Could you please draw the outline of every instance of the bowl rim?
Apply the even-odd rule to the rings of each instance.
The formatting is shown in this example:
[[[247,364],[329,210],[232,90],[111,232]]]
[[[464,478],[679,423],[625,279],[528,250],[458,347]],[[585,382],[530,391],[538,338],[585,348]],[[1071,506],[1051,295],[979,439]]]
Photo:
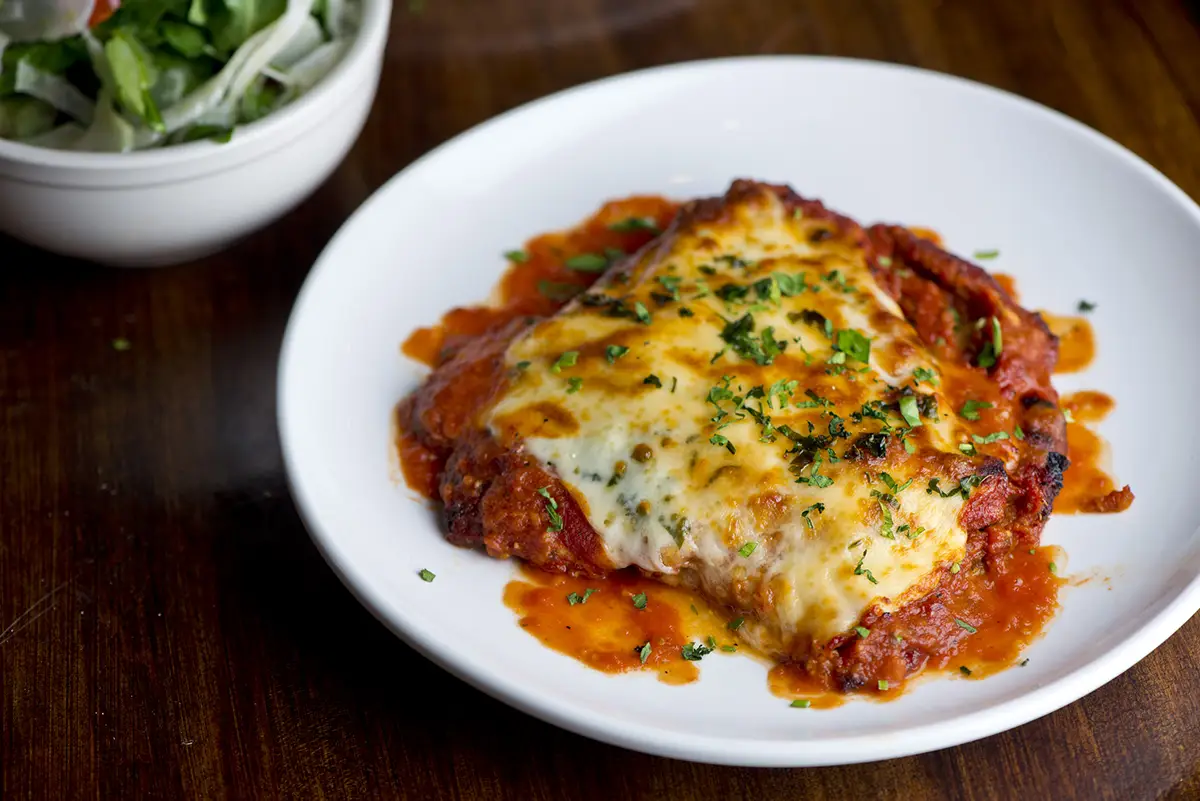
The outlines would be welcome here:
[[[278,136],[306,115],[311,108],[332,103],[372,57],[377,40],[386,39],[390,26],[392,0],[361,0],[363,11],[361,23],[346,54],[313,88],[279,110],[257,121],[236,127],[233,138],[223,143],[204,140],[163,147],[124,153],[71,151],[40,147],[0,138],[0,161],[32,167],[110,172],[137,169],[153,169],[188,164],[208,158],[232,154]]]

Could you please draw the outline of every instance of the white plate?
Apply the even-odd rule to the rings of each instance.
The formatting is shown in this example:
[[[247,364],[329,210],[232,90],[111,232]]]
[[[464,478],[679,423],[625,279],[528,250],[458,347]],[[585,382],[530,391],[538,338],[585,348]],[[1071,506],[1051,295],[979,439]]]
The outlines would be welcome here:
[[[352,591],[391,629],[444,668],[507,703],[562,727],[621,746],[674,757],[740,765],[807,766],[875,760],[937,749],[999,732],[1055,710],[1114,678],[1159,645],[1200,607],[1200,543],[1195,483],[1200,441],[1194,410],[1200,387],[1190,348],[1199,340],[1200,209],[1154,169],[1096,132],[1035,104],[974,83],[907,68],[833,59],[774,57],[692,63],[621,76],[555,95],[499,117],[438,148],[395,177],[350,220],[318,261],[298,299],[285,339],[279,377],[279,425],[293,493],[317,544]],[[707,659],[699,683],[668,687],[648,675],[607,676],[550,650],[520,629],[500,596],[514,566],[445,543],[435,514],[398,482],[390,442],[391,412],[425,372],[399,354],[399,345],[417,325],[433,323],[449,307],[483,300],[504,266],[500,254],[537,233],[574,224],[609,198],[654,192],[681,198],[720,193],[735,176],[783,182],[863,222],[885,220],[935,227],[957,253],[999,247],[1002,256],[987,266],[1017,276],[1025,305],[1070,313],[1082,297],[1094,302],[1100,356],[1086,374],[1059,378],[1059,389],[1101,387],[1119,401],[1102,430],[1114,447],[1116,476],[1132,484],[1138,500],[1124,515],[1054,517],[1044,539],[1067,548],[1071,575],[1096,578],[1064,592],[1062,613],[1028,654],[1029,664],[980,681],[928,680],[891,704],[856,701],[834,710],[796,710],[767,691],[764,667],[746,658]],[[422,567],[438,574],[433,584],[416,577]]]

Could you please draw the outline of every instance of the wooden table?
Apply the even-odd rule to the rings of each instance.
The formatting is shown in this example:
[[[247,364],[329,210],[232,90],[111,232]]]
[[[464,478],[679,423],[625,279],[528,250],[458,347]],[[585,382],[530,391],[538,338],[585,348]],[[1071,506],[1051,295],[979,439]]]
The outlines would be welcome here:
[[[568,734],[507,708],[445,674],[394,638],[350,597],[311,545],[286,491],[275,427],[275,366],[286,315],[306,272],[335,229],[370,193],[419,154],[490,116],[553,91],[618,72],[689,59],[760,53],[833,54],[908,63],[954,73],[1023,94],[1090,124],[1139,153],[1195,197],[1200,193],[1200,6],[1178,0],[502,0],[426,0],[422,7],[398,0],[380,97],[364,135],[336,176],[286,219],[224,254],[187,267],[141,272],[102,269],[0,241],[0,616],[0,798],[403,797],[418,799],[698,798],[763,799],[1200,798],[1200,703],[1193,666],[1200,664],[1200,623],[1194,621],[1133,670],[1076,704],[1012,732],[930,755],[848,768],[767,771],[699,766],[634,754]]]

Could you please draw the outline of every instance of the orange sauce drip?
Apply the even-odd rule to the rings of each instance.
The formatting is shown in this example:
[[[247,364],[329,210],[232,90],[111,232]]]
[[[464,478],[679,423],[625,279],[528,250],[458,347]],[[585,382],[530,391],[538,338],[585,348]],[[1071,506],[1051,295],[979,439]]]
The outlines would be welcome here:
[[[1094,511],[1096,500],[1112,493],[1118,487],[1107,471],[1109,452],[1107,444],[1088,424],[1101,422],[1114,407],[1115,403],[1111,397],[1097,391],[1081,391],[1062,397],[1061,406],[1069,410],[1074,420],[1067,425],[1069,469],[1064,473],[1063,487],[1054,505],[1055,514],[1074,514]]]
[[[402,353],[431,367],[439,364],[446,349],[521,316],[551,316],[574,295],[587,289],[601,274],[570,269],[566,265],[567,259],[584,254],[604,254],[609,250],[633,253],[654,237],[653,230],[613,230],[612,226],[634,219],[646,221],[659,230],[665,229],[677,213],[679,204],[657,196],[636,196],[606,203],[595,215],[576,228],[542,235],[527,242],[519,258],[510,260],[489,305],[452,309],[437,324],[415,330],[402,345]]]
[[[1008,295],[1014,302],[1019,302],[1019,293],[1015,277],[1002,273],[993,273],[992,277]]]
[[[684,645],[711,647],[710,636],[718,647],[701,658],[713,658],[726,653],[721,646],[744,652],[746,648],[728,628],[728,620],[715,614],[702,600],[687,590],[670,587],[625,570],[602,579],[565,576],[522,566],[520,578],[510,581],[504,592],[504,602],[518,617],[519,625],[547,646],[602,672],[613,674],[640,671],[654,672],[663,683],[678,685],[693,682],[699,677],[698,662],[683,658]],[[638,609],[633,600],[642,593],[647,597],[644,608]],[[642,653],[647,642],[651,646],[643,661]],[[595,590],[584,602],[580,602],[589,589]],[[570,603],[573,593],[577,603]]]
[[[1062,316],[1041,312],[1041,316],[1051,330],[1059,339],[1059,357],[1055,370],[1056,374],[1080,372],[1090,366],[1095,356],[1096,348],[1094,332],[1090,322],[1085,317],[1071,316]]]
[[[433,500],[439,499],[440,476],[444,471],[445,466],[443,458],[428,449],[414,435],[401,433],[397,438],[401,469],[407,486],[424,497]]]
[[[916,236],[931,242],[940,247],[943,245],[943,238],[938,232],[932,229],[923,227],[909,226],[908,229]]]

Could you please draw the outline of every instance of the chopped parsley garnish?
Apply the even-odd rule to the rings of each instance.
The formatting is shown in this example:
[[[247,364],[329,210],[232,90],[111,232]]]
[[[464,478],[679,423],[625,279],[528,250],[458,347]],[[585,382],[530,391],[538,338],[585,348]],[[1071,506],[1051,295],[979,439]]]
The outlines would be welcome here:
[[[744,623],[745,619],[744,617],[739,617],[733,620],[732,620],[727,623],[727,628],[732,631],[736,631],[740,629]]]
[[[861,626],[856,626],[854,629],[858,636],[862,638],[867,638],[871,633],[869,629],[865,627]]]
[[[985,401],[967,400],[959,411],[959,415],[965,419],[973,421],[979,421],[979,410],[994,408],[994,404]]]
[[[922,425],[916,397],[911,395],[907,395],[900,398],[899,405],[900,412],[906,423],[911,427],[918,427]]]
[[[797,699],[790,702],[790,707],[795,708],[809,708],[811,705],[811,700],[807,699]]]
[[[811,513],[815,512],[819,514],[825,512],[825,504],[819,502],[811,505],[803,510],[801,514],[810,530],[816,528],[810,516]]]
[[[702,644],[694,643],[687,643],[682,648],[682,656],[685,661],[700,661],[702,657],[712,652],[713,648]]]
[[[1027,666],[1030,660],[1027,658],[1018,663],[1020,665],[1019,666],[1023,667]]]
[[[993,249],[991,250],[979,250],[974,253],[974,258],[981,260],[988,260],[997,258],[1000,254],[999,250]]]
[[[960,443],[958,446],[959,450],[965,455],[970,456],[976,456],[977,452],[973,444],[969,443]]]
[[[646,608],[647,602],[647,596],[644,592],[632,596],[632,602],[634,607],[640,610]]]
[[[418,575],[423,581],[428,583],[434,581],[436,575],[432,572],[427,569],[421,569],[418,574]]]
[[[915,479],[911,478],[902,484],[898,484],[891,475],[885,472],[880,472],[880,480],[889,488],[889,492],[893,495],[897,495],[912,485]]]
[[[561,354],[552,366],[551,370],[556,373],[561,372],[562,368],[567,368],[575,366],[579,355],[578,351],[568,351]]]
[[[652,386],[658,388],[662,388],[662,382],[655,374],[651,374],[643,379],[643,384]]]
[[[888,680],[884,680],[880,679],[877,684],[879,691],[887,691],[890,685]]]
[[[990,444],[999,441],[1006,440],[1009,438],[1009,434],[1004,431],[998,431],[984,436],[976,435],[972,435],[974,442],[980,444]]]
[[[624,346],[616,345],[609,345],[606,349],[606,357],[609,364],[613,364],[620,358],[629,352],[629,348]]]
[[[871,340],[857,330],[851,329],[841,329],[837,331],[835,346],[838,351],[845,353],[848,357],[864,363],[869,362]]]
[[[592,594],[593,594],[599,591],[592,588],[587,588],[582,596],[577,593],[573,592],[568,595],[567,598],[569,605],[573,606],[579,604],[585,603]]]
[[[631,232],[642,231],[649,232],[657,235],[660,231],[655,220],[649,217],[630,217],[611,224],[607,226],[609,230],[625,233]]]
[[[1050,573],[1057,575],[1057,568],[1056,563],[1050,562],[1048,566]]]
[[[114,351],[123,352],[131,349],[131,341],[124,337],[117,337],[112,340],[111,345]]]
[[[649,640],[642,645],[633,649],[638,654],[641,665],[645,665],[651,653],[651,645]]]
[[[955,624],[970,634],[978,633],[976,627],[961,619],[955,617]]]
[[[1077,308],[1080,313],[1088,313],[1097,308],[1097,304],[1086,300],[1080,300],[1078,304]]]
[[[527,360],[523,360],[516,363],[515,368],[522,371],[526,369],[531,366],[532,362]]]
[[[565,260],[564,265],[569,269],[580,272],[599,273],[607,269],[609,265],[609,259],[602,255],[594,253],[583,253],[569,258]]]
[[[562,530],[565,525],[561,516],[557,511],[558,507],[557,501],[551,495],[548,487],[542,487],[537,490],[538,494],[542,495],[546,500],[545,510],[550,521],[550,527],[547,529],[547,533],[554,533]]]
[[[745,558],[750,557],[756,549],[759,543],[751,541],[744,544],[738,551],[739,555]]]
[[[959,669],[964,676],[968,676],[972,675],[972,671],[968,667],[964,666],[960,666]]]
[[[982,482],[982,478],[976,475],[966,477],[957,485],[947,490],[943,490],[939,485],[939,478],[931,478],[926,490],[927,494],[937,494],[941,497],[948,498],[958,494],[965,500],[969,497],[970,490],[979,486]]]
[[[888,539],[895,539],[893,531],[894,521],[890,510],[884,502],[881,500],[877,502],[881,512],[882,522],[881,535]]]
[[[736,454],[736,448],[725,436],[718,434],[713,434],[710,438],[710,443],[727,449],[732,454]]]
[[[999,320],[994,315],[991,319],[992,335],[990,341],[986,342],[977,357],[976,362],[979,367],[989,368],[995,365],[997,360],[1003,349],[1002,330]]]
[[[865,575],[871,584],[878,584],[878,582],[870,570],[863,567],[863,563],[868,550],[864,550],[864,551],[853,571],[856,576]]]
[[[1067,423],[1071,423],[1075,422],[1074,417],[1070,409],[1066,407],[1062,407],[1061,410],[1063,414],[1064,419]]]
[[[694,312],[690,308],[686,307],[681,307],[678,311],[679,316],[682,317],[689,318],[694,316]]]
[[[572,377],[567,379],[567,385],[566,394],[574,394],[582,388],[583,383],[583,379],[579,377]]]
[[[932,385],[936,386],[939,382],[938,376],[934,371],[924,367],[918,367],[914,369],[912,374],[915,382],[919,382],[924,381]]]
[[[787,343],[775,340],[773,328],[769,327],[763,331],[761,338],[754,336],[755,323],[753,317],[749,312],[740,318],[727,323],[721,332],[721,338],[741,357],[753,361],[762,366],[772,364],[775,357],[785,350]]]
[[[523,263],[528,261],[529,255],[523,250],[511,250],[504,253],[504,257],[509,261],[515,263]]]
[[[957,562],[952,563],[949,573],[953,574],[958,574],[961,569],[961,563],[956,561]]]
[[[1014,429],[1013,434],[1014,438],[1018,440],[1024,440],[1025,436],[1023,430],[1018,424]]]
[[[721,651],[729,653],[733,653],[737,650],[735,645],[723,645],[719,647]]]
[[[641,323],[647,325],[651,324],[651,315],[644,305],[640,301],[634,303],[634,313],[637,320]]]

